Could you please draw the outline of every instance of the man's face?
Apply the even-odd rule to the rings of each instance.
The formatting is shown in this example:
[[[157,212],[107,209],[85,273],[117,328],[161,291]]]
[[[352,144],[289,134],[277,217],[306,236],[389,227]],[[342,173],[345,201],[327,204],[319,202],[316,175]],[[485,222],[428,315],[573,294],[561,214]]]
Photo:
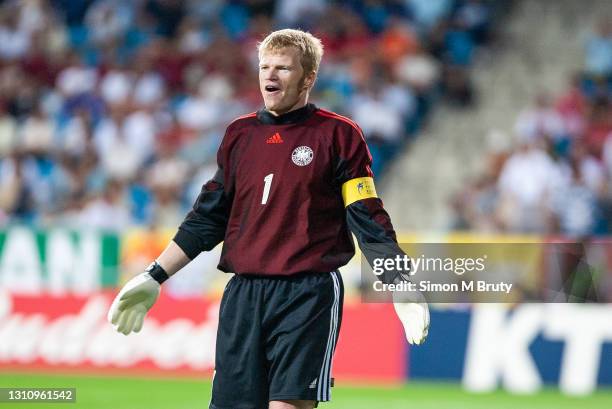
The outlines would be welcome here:
[[[291,47],[278,50],[263,52],[259,63],[259,78],[260,88],[266,109],[273,114],[279,115],[301,107],[305,105],[308,97],[307,83],[304,81],[310,81],[314,75],[304,78],[304,71],[300,61],[300,55],[298,49]]]

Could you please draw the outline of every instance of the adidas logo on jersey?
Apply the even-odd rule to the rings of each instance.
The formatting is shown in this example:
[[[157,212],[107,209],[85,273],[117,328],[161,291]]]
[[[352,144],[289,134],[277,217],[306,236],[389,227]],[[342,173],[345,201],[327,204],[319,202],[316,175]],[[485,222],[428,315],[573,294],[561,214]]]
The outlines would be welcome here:
[[[277,144],[282,143],[284,142],[280,134],[278,132],[273,135],[274,136],[269,137],[266,141],[267,144]]]
[[[318,386],[317,385],[318,378],[316,378],[310,383],[309,388],[310,389],[314,389]]]

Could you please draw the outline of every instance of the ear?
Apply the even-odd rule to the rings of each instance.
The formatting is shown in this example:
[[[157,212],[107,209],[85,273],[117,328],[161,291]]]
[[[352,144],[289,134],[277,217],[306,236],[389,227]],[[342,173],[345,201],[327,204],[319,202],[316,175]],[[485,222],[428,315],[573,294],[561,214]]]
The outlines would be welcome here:
[[[316,79],[316,74],[314,71],[305,77],[304,82],[303,89],[307,89],[311,88],[314,83]]]

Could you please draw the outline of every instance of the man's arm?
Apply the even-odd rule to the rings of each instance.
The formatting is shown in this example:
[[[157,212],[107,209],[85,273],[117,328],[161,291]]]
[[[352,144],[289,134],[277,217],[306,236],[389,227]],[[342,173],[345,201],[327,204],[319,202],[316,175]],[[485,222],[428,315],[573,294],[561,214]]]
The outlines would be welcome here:
[[[406,254],[398,245],[395,232],[388,214],[384,208],[381,200],[376,197],[369,197],[350,203],[346,208],[346,213],[347,225],[356,238],[359,246],[370,265],[374,265],[374,259],[394,258],[398,255],[402,257]],[[382,282],[387,283],[395,283],[407,279],[407,275],[403,275],[401,271],[386,271],[379,277]]]
[[[171,276],[191,261],[182,249],[172,240],[157,259],[142,273],[128,281],[115,298],[108,313],[108,320],[115,326],[117,331],[126,335],[132,332],[139,332],[142,327],[146,314],[156,301],[161,291],[161,284]]]
[[[188,264],[191,260],[185,253],[178,244],[171,240],[170,242],[157,259],[157,261],[164,270],[169,277],[171,276]]]
[[[185,218],[173,239],[151,265],[142,273],[129,280],[115,298],[108,313],[108,320],[115,326],[117,331],[127,335],[132,332],[140,332],[145,316],[159,296],[162,284],[171,276],[182,268],[203,251],[208,251],[212,249],[223,240],[227,226],[232,197],[225,185],[225,177],[224,169],[227,159],[222,142],[217,155],[217,160],[219,168],[214,177],[204,185],[192,209]]]
[[[372,197],[354,202],[346,207],[348,226],[355,236],[362,251],[370,265],[374,265],[374,258],[384,259],[394,258],[398,255],[403,258],[405,254],[396,241],[396,236],[389,215],[385,210],[380,199]],[[417,292],[409,295],[411,299],[406,300],[402,293],[394,293],[393,297],[395,310],[404,327],[406,338],[410,344],[420,344],[424,342],[428,334],[430,320],[428,307],[423,295]],[[378,278],[385,283],[399,283],[408,279],[407,272],[401,271],[386,271]]]
[[[189,259],[194,259],[201,251],[210,251],[223,240],[227,225],[233,196],[230,189],[226,187],[224,165],[225,165],[220,152],[218,156],[219,167],[213,178],[204,184],[198,197],[192,208],[178,229],[173,241]]]
[[[370,265],[374,265],[374,259],[394,258],[398,255],[403,258],[405,254],[398,244],[390,218],[376,192],[371,165],[372,159],[362,132],[356,124],[350,122],[351,128],[346,135],[336,140],[336,151],[339,155],[336,159],[335,174],[336,182],[340,185],[346,212],[347,225],[356,238],[363,253]],[[394,293],[394,306],[397,314],[404,327],[406,337],[409,343],[419,344],[423,342],[428,334],[429,320],[429,312],[427,304],[420,293],[413,294],[412,300],[406,301]],[[398,283],[408,278],[404,271],[386,271],[378,278],[384,283]]]
[[[372,158],[362,133],[355,123],[349,130],[349,134],[339,140],[336,149],[338,156],[336,160],[335,173],[336,182],[341,188],[342,197],[346,211],[346,219],[348,227],[355,236],[361,249],[369,264],[374,266],[374,260],[382,258],[393,258],[399,254],[402,258],[405,254],[398,244],[390,218],[377,194],[374,183],[374,176],[371,170]],[[385,283],[393,283],[406,278],[400,276],[399,271],[386,272],[378,278]]]

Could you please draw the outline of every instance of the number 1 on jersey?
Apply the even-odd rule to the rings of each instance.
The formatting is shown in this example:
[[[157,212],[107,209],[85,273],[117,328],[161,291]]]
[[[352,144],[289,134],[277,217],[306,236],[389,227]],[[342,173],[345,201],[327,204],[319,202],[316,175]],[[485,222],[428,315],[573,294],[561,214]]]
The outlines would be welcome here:
[[[261,204],[263,205],[267,203],[268,198],[272,182],[272,180],[274,175],[272,174],[268,174],[264,179],[264,187],[262,199]]]

